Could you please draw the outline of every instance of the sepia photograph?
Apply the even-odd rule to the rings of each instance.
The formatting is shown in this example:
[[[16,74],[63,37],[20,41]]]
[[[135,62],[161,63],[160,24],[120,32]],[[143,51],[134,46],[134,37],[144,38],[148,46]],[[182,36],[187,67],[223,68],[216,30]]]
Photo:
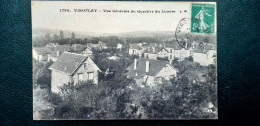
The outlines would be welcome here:
[[[33,98],[33,120],[120,120],[124,119],[153,120],[173,120],[218,119],[217,73],[217,16],[216,2],[145,2],[137,1],[131,2],[121,1],[31,1],[32,27],[32,46],[33,82],[32,86]]]

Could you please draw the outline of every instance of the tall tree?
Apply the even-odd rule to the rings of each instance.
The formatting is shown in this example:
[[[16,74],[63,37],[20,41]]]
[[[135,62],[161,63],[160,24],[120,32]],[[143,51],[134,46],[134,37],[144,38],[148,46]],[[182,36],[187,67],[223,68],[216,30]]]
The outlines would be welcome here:
[[[60,31],[60,38],[63,39],[64,39],[64,35],[63,31]]]
[[[71,46],[75,41],[75,34],[76,33],[72,32],[70,42]]]

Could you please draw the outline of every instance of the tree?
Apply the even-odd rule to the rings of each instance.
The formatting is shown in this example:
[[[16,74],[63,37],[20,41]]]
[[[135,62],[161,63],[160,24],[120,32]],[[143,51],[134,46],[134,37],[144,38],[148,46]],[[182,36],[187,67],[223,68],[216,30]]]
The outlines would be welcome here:
[[[35,86],[40,86],[41,88],[45,88],[50,89],[51,85],[51,70],[47,69],[53,64],[53,61],[52,60],[48,61],[50,62],[44,63],[34,60],[33,63],[33,67],[34,67],[33,71],[34,75],[34,79],[33,81]]]
[[[71,35],[70,41],[71,47],[73,43],[74,45],[75,43],[75,33],[73,31]]]
[[[64,36],[63,31],[60,31],[60,38],[63,39],[64,39]]]

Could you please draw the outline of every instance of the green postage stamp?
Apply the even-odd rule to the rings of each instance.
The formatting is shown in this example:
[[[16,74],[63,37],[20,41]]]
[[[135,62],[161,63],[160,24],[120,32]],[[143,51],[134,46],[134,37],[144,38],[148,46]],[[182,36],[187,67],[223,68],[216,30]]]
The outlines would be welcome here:
[[[191,32],[194,33],[214,33],[215,21],[215,5],[213,4],[202,4],[192,3],[192,7],[191,22]]]

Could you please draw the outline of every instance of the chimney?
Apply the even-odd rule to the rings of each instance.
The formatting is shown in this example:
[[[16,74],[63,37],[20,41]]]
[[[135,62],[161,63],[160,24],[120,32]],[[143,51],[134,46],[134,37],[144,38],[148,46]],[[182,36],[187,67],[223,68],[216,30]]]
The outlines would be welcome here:
[[[172,61],[174,60],[170,59],[169,62],[170,65],[172,65]]]
[[[150,72],[149,71],[150,64],[148,59],[146,62],[146,72]]]
[[[134,62],[134,70],[136,70],[137,64],[137,59],[135,57]]]
[[[153,53],[155,51],[155,47],[152,47]]]
[[[56,55],[57,53],[57,57],[59,57],[59,51],[58,49]]]

